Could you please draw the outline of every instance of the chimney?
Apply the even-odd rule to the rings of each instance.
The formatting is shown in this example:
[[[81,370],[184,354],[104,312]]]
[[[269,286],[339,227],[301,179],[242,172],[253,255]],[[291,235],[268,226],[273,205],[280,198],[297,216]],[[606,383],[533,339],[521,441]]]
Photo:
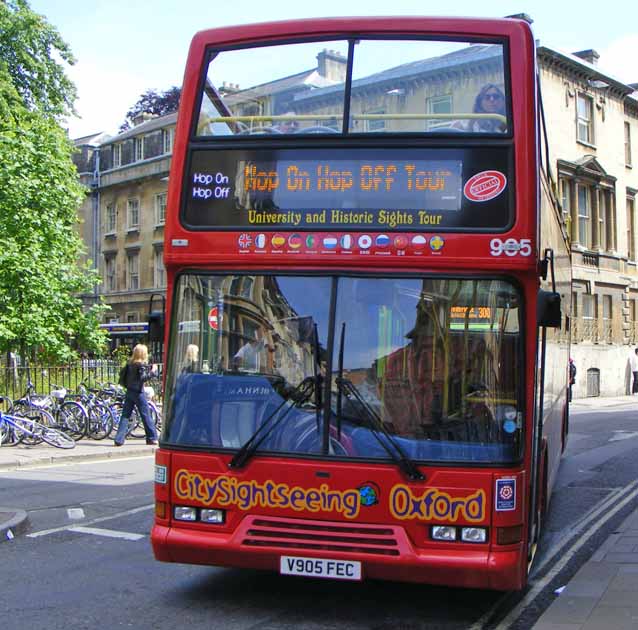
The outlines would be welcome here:
[[[317,70],[320,76],[335,82],[345,82],[346,58],[337,51],[325,49],[317,55]]]
[[[505,16],[506,18],[513,19],[519,19],[524,21],[531,25],[534,22],[532,18],[526,13],[517,13],[519,14],[514,14]]]
[[[133,126],[137,126],[143,123],[156,117],[158,117],[156,115],[148,112],[142,112],[136,116],[133,120]]]
[[[600,57],[599,53],[593,49],[584,50],[571,53],[575,56],[580,58],[594,66],[597,65],[597,62]]]
[[[239,84],[223,81],[222,85],[217,89],[222,97],[239,92],[240,88]]]

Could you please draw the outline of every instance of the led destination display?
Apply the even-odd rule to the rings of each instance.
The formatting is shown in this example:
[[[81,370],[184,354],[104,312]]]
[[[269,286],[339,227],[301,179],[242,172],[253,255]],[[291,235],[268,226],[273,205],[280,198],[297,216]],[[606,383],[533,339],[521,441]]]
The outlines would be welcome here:
[[[367,230],[376,229],[434,230],[469,227],[484,228],[506,227],[509,220],[508,193],[503,193],[482,204],[464,194],[464,183],[487,163],[490,168],[502,172],[506,170],[508,152],[501,150],[469,149],[351,149],[269,150],[196,150],[192,152],[188,178],[185,183],[183,217],[186,224],[195,227],[257,229]]]

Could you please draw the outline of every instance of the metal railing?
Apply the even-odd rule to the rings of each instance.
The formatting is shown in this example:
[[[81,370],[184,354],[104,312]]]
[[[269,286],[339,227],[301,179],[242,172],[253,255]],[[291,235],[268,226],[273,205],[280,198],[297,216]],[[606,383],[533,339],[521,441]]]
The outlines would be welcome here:
[[[117,383],[121,364],[116,361],[108,359],[85,359],[73,363],[61,365],[36,364],[22,365],[8,365],[0,366],[0,395],[8,396],[13,400],[20,399],[26,392],[28,382],[33,383],[37,394],[48,394],[54,387],[64,387],[71,393],[77,391],[79,385],[83,382],[91,387],[107,383]],[[147,382],[154,388],[156,401],[162,401],[162,380],[158,378]]]

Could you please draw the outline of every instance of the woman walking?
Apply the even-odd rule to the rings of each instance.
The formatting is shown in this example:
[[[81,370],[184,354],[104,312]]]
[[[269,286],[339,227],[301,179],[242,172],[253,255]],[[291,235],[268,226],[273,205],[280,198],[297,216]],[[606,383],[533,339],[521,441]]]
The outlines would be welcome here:
[[[157,444],[157,436],[156,429],[152,421],[144,389],[144,383],[152,378],[153,374],[148,363],[148,349],[144,344],[139,344],[134,347],[132,357],[120,373],[120,382],[126,389],[126,394],[119,425],[114,441],[115,446],[122,446],[125,441],[129,426],[129,421],[134,407],[136,406],[143,421],[146,437],[146,444],[153,445]]]

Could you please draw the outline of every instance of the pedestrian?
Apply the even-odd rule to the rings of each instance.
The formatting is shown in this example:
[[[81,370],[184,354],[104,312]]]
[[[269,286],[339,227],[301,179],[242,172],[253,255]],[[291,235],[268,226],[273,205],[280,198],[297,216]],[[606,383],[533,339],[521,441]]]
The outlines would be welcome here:
[[[632,387],[631,391],[632,395],[638,393],[638,348],[635,348],[634,354],[630,355],[630,365],[633,377]]]
[[[157,444],[157,432],[150,415],[147,398],[144,389],[144,383],[155,375],[148,364],[148,348],[142,344],[137,344],[133,350],[132,357],[122,369],[120,375],[120,382],[126,389],[126,393],[117,433],[114,440],[114,445],[119,447],[124,444],[129,428],[129,421],[134,407],[136,407],[142,419],[146,436],[146,444],[151,445]]]
[[[573,358],[569,358],[569,397],[568,399],[570,403],[572,400],[572,388],[575,383],[576,379],[576,374],[577,370]]]

